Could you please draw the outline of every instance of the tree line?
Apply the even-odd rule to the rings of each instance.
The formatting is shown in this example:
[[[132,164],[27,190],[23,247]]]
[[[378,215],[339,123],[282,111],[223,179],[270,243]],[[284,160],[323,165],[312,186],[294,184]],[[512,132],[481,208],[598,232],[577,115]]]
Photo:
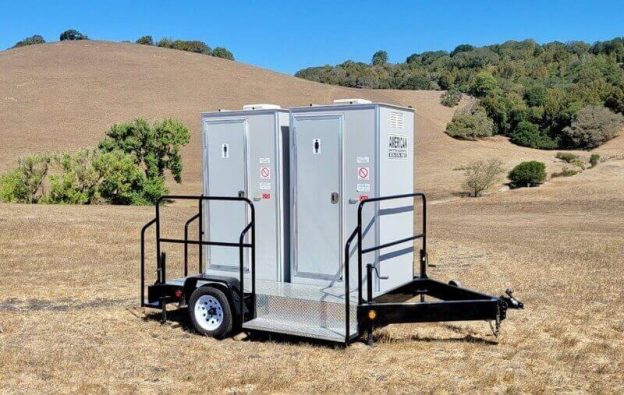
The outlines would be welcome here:
[[[180,50],[208,55],[231,60],[235,60],[233,53],[226,48],[222,47],[210,48],[205,42],[197,40],[175,40],[167,38],[163,38],[158,41],[154,41],[151,35],[147,35],[139,38],[135,43],[145,45],[155,46]],[[59,41],[89,40],[88,36],[74,29],[70,29],[61,33],[59,37]],[[36,34],[17,42],[13,48],[46,43],[45,39],[40,35]]]
[[[443,105],[456,106],[463,94],[469,94],[479,99],[476,105],[458,114],[449,127],[452,135],[459,138],[476,138],[496,134],[508,135],[513,143],[525,146],[548,149],[563,148],[593,148],[616,136],[622,125],[624,109],[624,37],[590,44],[580,41],[539,44],[532,40],[512,41],[479,47],[463,44],[450,51],[430,51],[412,54],[403,63],[389,64],[387,51],[377,51],[369,63],[347,61],[338,65],[305,68],[294,74],[298,77],[319,82],[358,88],[441,90],[446,91],[441,99]]]

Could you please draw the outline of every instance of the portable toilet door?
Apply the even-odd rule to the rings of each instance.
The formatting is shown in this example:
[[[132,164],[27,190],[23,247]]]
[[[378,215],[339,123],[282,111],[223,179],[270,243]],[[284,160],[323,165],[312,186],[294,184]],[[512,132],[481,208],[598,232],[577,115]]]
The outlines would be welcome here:
[[[289,228],[287,224],[288,206],[283,189],[288,190],[288,162],[285,167],[282,159],[284,147],[288,142],[289,113],[278,106],[268,105],[244,106],[243,111],[225,111],[202,114],[204,195],[209,196],[245,196],[254,203],[256,227],[256,278],[260,280],[283,281],[284,276],[288,275],[288,236]],[[238,242],[240,234],[250,220],[248,208],[243,202],[221,201],[206,201],[204,205],[204,240],[227,242]],[[230,247],[206,246],[204,250],[205,270],[208,274],[239,277],[239,249]],[[249,275],[250,250],[246,249],[244,257],[245,274]]]
[[[357,209],[360,201],[372,197],[413,193],[414,135],[412,109],[355,99],[328,105],[291,108],[291,181],[292,219],[291,282],[339,287],[344,277],[344,243],[357,225]],[[392,207],[396,202],[367,203],[363,212],[363,249],[413,235],[413,200],[397,203],[404,207]],[[376,277],[373,282],[376,294],[413,280],[413,243],[370,253],[363,257],[363,265],[371,263],[377,266]],[[352,289],[357,288],[357,261],[354,247],[350,256],[350,276]]]
[[[291,170],[293,174],[293,192],[292,197],[295,201],[293,207],[294,238],[293,243],[293,282],[333,282],[342,280],[341,264],[342,233],[342,146],[343,118],[342,114],[304,115],[299,114],[292,117],[293,127],[293,165]]]

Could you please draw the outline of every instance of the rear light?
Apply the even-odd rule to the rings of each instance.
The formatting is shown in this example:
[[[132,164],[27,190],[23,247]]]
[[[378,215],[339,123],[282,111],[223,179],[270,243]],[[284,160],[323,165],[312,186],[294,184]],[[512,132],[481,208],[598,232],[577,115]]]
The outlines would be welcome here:
[[[175,297],[179,299],[182,298],[183,294],[183,291],[181,290],[176,290],[175,293]]]

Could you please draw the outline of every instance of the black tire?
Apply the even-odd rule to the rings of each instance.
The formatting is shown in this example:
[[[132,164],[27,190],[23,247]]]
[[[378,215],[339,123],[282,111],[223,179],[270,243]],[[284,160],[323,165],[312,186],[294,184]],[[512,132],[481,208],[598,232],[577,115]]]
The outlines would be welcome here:
[[[233,327],[233,317],[231,307],[227,297],[221,290],[208,286],[196,288],[189,299],[188,310],[190,318],[197,332],[203,335],[221,339],[231,335]]]
[[[456,287],[457,287],[461,288],[462,286],[462,285],[459,281],[455,280],[451,280],[450,282],[449,280],[449,285]]]

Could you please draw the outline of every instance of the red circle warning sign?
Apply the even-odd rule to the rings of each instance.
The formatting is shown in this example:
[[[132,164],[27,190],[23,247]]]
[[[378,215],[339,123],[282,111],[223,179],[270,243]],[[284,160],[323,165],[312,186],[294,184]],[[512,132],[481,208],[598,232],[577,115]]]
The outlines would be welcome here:
[[[263,179],[270,179],[271,171],[270,173],[270,168],[266,167],[261,167],[260,170],[260,177]]]
[[[358,179],[361,180],[368,180],[369,178],[369,168],[367,167],[358,167]]]

